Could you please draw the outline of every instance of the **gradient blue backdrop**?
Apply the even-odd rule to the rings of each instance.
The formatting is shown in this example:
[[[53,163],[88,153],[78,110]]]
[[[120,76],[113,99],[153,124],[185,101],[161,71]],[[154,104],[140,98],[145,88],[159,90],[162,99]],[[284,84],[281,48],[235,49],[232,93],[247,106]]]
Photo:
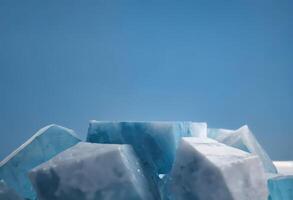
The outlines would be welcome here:
[[[197,1],[177,0],[45,0],[0,0],[0,159],[21,144],[37,130],[50,123],[56,123],[76,130],[84,139],[89,119],[106,120],[184,120],[207,121],[211,127],[237,128],[244,124],[248,124],[272,158],[278,160],[293,159],[292,145],[293,141],[293,28],[292,1],[274,0]]]

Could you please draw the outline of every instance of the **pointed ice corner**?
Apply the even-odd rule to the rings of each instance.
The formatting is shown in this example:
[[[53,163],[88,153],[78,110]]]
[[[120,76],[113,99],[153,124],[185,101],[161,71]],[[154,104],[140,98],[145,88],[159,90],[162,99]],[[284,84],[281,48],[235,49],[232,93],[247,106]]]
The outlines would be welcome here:
[[[292,200],[293,198],[293,175],[280,175],[269,179],[268,181],[268,185],[270,196],[269,200]]]
[[[80,141],[75,134],[74,131],[57,125],[50,125],[41,129],[22,145],[7,157],[0,163],[0,179],[2,179],[19,194],[23,197],[29,199],[35,199],[35,194],[29,180],[27,176],[28,171],[42,163],[48,160],[57,154],[74,145]]]
[[[277,173],[277,170],[272,161],[268,155],[258,142],[257,140],[247,125],[245,125],[236,130],[216,129],[208,129],[208,137],[216,140],[227,145],[234,147],[253,154],[257,155],[260,159],[263,165],[266,172],[269,173]]]
[[[154,200],[139,162],[131,146],[130,145],[108,144],[97,144],[81,142],[76,145],[59,154],[50,160],[42,164],[31,170],[29,176],[38,195],[38,198],[44,200],[87,200],[91,199],[102,200]]]
[[[5,180],[0,180],[0,200],[24,200],[17,194],[16,193],[13,189],[9,188],[4,181]]]
[[[185,200],[189,199],[206,200],[267,200],[267,195],[266,180],[261,163],[258,157],[237,149],[215,141],[211,139],[206,139],[189,137],[187,138],[182,138],[177,150],[176,159],[171,172],[170,176],[167,181],[164,191],[164,199],[172,200],[177,199]]]

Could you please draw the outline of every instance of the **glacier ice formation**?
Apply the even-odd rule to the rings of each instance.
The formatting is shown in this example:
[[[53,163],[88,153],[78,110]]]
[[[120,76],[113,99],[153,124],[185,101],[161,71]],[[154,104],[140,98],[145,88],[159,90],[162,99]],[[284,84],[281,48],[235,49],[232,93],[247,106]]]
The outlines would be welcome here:
[[[86,142],[81,142],[72,130],[56,125],[50,125],[41,129],[0,163],[0,192],[0,200],[8,200],[12,194],[14,200],[24,199],[29,200],[122,200],[253,200],[292,200],[292,171],[292,161],[272,162],[247,125],[235,130],[206,128],[208,124],[185,121],[162,122],[158,121],[145,122],[135,121],[96,121],[92,120],[89,126]]]

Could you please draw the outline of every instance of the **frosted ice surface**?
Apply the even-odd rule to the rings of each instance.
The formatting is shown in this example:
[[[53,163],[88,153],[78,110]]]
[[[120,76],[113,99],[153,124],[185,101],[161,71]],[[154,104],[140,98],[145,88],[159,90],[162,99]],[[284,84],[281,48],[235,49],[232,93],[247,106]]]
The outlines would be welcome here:
[[[293,161],[275,161],[273,162],[276,167],[278,171],[278,173],[285,175],[293,175]]]
[[[91,120],[88,132],[87,141],[95,143],[106,143],[127,144],[131,144],[139,157],[146,166],[152,168],[159,174],[165,174],[169,172],[172,166],[174,159],[177,144],[180,138],[190,136],[203,137],[207,137],[207,123],[179,122],[114,122],[92,121]]]
[[[266,172],[271,173],[277,173],[276,167],[273,164],[273,163],[267,154],[258,142],[254,135],[253,134],[250,130],[247,125],[246,125],[236,130],[216,129],[208,129],[208,137],[209,137],[227,145],[231,146],[256,155],[259,157],[264,167]]]
[[[182,139],[177,150],[176,159],[169,178],[165,187],[165,199],[172,200],[189,200],[191,199],[202,200],[266,200],[267,198],[266,178],[260,161],[258,157],[250,154],[238,149],[217,142],[211,139],[195,138],[190,137],[188,138],[182,138]]]
[[[0,180],[0,200],[24,200],[20,197],[19,197],[14,190],[8,187],[4,181],[5,180]]]
[[[126,200],[152,200],[154,199],[148,185],[139,162],[135,155],[134,151],[130,145],[107,144],[97,144],[81,142],[74,146],[59,154],[50,160],[33,169],[29,175],[32,182],[37,192],[39,200]]]
[[[30,199],[34,199],[35,195],[29,180],[27,176],[28,171],[40,164],[48,160],[60,152],[72,146],[80,141],[75,135],[73,131],[69,129],[56,125],[50,125],[41,129],[27,141],[12,153],[0,163],[0,179],[2,179],[20,195],[23,197]]]
[[[293,175],[282,176],[281,174],[281,176],[277,176],[272,178],[268,180],[268,184],[270,196],[269,200],[292,200],[293,198]]]

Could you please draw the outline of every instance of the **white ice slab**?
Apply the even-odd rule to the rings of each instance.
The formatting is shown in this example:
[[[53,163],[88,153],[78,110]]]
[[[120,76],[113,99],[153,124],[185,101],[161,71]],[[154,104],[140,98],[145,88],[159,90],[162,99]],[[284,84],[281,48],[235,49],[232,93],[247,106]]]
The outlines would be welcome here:
[[[165,195],[164,199],[173,200],[187,200],[191,199],[204,200],[267,200],[267,195],[266,180],[262,165],[258,157],[235,148],[233,148],[210,139],[190,138],[182,138],[177,151],[176,159],[169,177],[164,191]]]

